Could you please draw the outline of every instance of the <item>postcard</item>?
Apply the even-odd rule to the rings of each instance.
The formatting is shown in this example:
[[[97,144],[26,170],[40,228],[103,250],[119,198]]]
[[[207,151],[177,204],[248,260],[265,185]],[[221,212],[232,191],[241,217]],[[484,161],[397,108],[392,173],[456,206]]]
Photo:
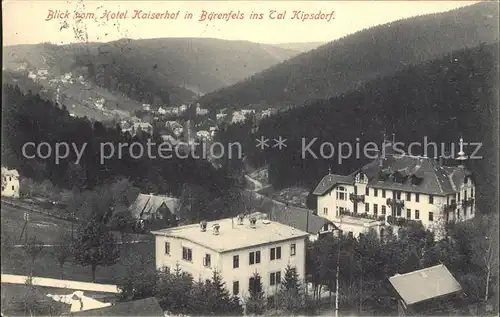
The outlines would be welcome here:
[[[256,316],[390,316],[431,315],[498,316],[498,194],[499,112],[498,86],[499,4],[493,1],[113,1],[7,0],[3,2],[3,27],[1,173],[2,316],[12,316]]]

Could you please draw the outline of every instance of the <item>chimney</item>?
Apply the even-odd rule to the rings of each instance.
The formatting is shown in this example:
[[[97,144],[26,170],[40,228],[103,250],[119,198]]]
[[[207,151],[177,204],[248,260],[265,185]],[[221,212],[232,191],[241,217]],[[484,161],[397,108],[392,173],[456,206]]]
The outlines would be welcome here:
[[[207,227],[207,222],[203,220],[203,221],[200,222],[200,228],[202,232],[205,232]]]
[[[256,223],[257,219],[254,217],[252,217],[249,219],[250,223],[250,227],[252,228],[256,228]]]
[[[213,234],[215,235],[219,235],[219,233],[220,225],[216,223],[217,224],[215,224],[211,227],[213,227]]]

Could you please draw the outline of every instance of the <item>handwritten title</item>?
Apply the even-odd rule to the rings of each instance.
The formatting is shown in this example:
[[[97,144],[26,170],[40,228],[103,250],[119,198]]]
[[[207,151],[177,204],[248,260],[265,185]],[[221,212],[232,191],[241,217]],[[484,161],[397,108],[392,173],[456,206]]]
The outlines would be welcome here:
[[[192,12],[170,11],[157,12],[141,10],[106,10],[102,13],[98,14],[91,12],[82,12],[74,11],[73,14],[68,10],[49,10],[45,21],[56,20],[64,20],[72,18],[79,20],[87,19],[120,20],[130,19],[139,20],[177,20],[181,19],[188,20],[196,20],[199,22],[224,21],[234,21],[247,19],[254,20],[262,20],[266,19],[273,20],[284,20],[307,21],[319,20],[328,22],[335,19],[335,11],[326,12],[319,10],[308,12],[300,10],[271,10],[267,12],[253,12],[248,13],[240,11],[218,12],[213,12],[202,10],[197,17]]]

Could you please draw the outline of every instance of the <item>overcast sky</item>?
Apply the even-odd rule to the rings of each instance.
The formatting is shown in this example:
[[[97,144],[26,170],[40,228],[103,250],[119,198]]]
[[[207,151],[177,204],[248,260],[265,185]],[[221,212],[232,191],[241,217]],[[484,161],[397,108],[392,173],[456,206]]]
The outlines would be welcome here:
[[[379,1],[375,2],[353,1],[324,1],[320,2],[306,1],[208,1],[204,2],[186,1],[100,1],[24,0],[10,1],[2,1],[3,11],[3,35],[4,45],[27,44],[46,42],[61,44],[79,42],[83,40],[104,42],[125,38],[192,37],[208,37],[235,40],[244,40],[263,43],[316,42],[327,42],[369,27],[413,16],[446,11],[475,3],[467,1]],[[132,19],[134,9],[161,13],[167,10],[173,13],[181,11],[177,20],[142,20]],[[243,13],[245,17],[241,20],[219,21],[199,21],[202,11],[225,13],[230,11]],[[291,19],[294,11],[301,10],[306,13],[329,13],[335,10],[335,19],[330,21],[300,21]],[[126,20],[107,20],[101,18],[107,9],[112,12],[129,10]],[[63,20],[54,19],[47,21],[49,10],[70,11],[70,18]],[[74,11],[93,13],[95,18],[78,21],[74,19]],[[286,10],[285,20],[271,20],[268,13],[272,10],[281,13]],[[263,20],[251,20],[248,15],[252,12],[263,13]],[[190,12],[194,15],[191,20],[183,18],[186,12]]]

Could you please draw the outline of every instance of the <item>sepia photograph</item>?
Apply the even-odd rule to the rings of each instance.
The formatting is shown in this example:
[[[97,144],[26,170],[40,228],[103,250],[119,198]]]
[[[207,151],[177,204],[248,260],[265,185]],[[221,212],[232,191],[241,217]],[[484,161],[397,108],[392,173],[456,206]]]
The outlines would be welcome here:
[[[287,1],[3,0],[2,5],[1,219],[1,316],[321,316],[344,317],[379,316],[499,316],[499,18],[499,1]]]

